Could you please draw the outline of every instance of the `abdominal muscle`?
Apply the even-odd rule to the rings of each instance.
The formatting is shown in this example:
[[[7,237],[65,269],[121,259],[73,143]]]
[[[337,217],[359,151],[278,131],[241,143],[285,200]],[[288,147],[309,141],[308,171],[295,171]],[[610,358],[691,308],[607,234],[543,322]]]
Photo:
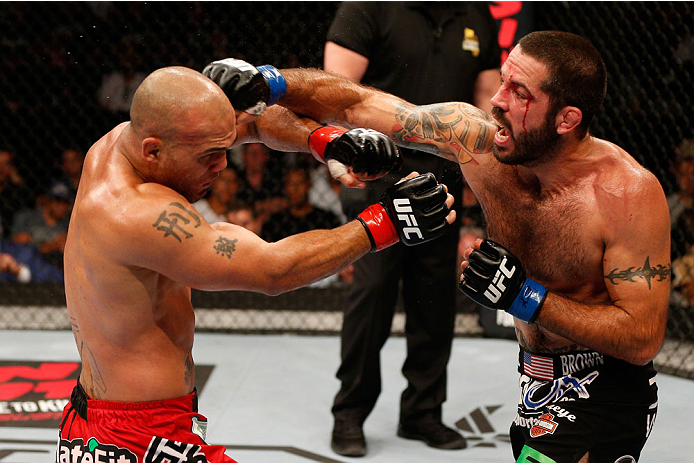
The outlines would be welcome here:
[[[74,271],[71,278],[66,278],[66,293],[69,313],[77,346],[82,362],[80,382],[87,393],[92,399],[126,402],[140,402],[160,400],[183,396],[191,392],[194,386],[194,366],[191,353],[194,333],[194,314],[190,300],[190,290],[162,276],[148,270],[133,272],[121,268],[102,281],[83,281],[84,273]],[[111,281],[118,281],[117,286],[110,291],[107,287]]]

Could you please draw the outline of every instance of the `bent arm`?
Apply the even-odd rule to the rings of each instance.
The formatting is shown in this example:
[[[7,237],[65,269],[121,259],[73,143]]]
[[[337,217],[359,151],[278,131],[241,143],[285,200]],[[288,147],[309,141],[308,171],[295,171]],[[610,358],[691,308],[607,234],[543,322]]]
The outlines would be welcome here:
[[[436,104],[424,106],[415,106],[393,95],[355,83],[343,77],[313,69],[290,69],[282,71],[287,83],[287,93],[279,103],[299,114],[303,114],[323,123],[333,123],[346,126],[371,128],[389,136],[402,146],[428,152],[458,163],[462,165],[474,160],[478,163],[489,156],[474,156],[483,153],[488,153],[492,148],[496,125],[490,115],[470,104],[457,102]]]
[[[267,108],[264,114],[250,123],[237,126],[237,136],[234,146],[246,143],[262,143],[274,150],[286,152],[301,152],[310,153],[308,138],[311,132],[322,125],[307,117],[301,117],[288,109],[278,105],[274,105]]]
[[[362,225],[355,220],[333,230],[316,230],[296,235],[274,243],[267,243],[245,228],[227,223],[209,225],[184,198],[162,187],[149,185],[149,193],[133,204],[129,220],[120,227],[111,227],[104,242],[110,249],[112,258],[125,265],[150,269],[186,286],[203,290],[249,290],[274,295],[304,286],[339,271],[371,249],[371,243]],[[152,190],[159,190],[157,194],[152,194]]]
[[[670,283],[670,264],[669,215],[664,195],[659,185],[647,189],[617,218],[611,217],[614,227],[605,241],[605,250],[603,258],[603,273],[611,304],[587,304],[549,292],[536,323],[579,344],[614,357],[636,364],[646,364],[656,356],[663,342],[667,317]]]

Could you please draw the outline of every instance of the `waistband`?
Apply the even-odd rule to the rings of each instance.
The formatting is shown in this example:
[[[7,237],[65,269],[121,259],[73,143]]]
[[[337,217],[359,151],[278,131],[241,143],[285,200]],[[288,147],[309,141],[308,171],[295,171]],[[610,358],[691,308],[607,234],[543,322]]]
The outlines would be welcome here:
[[[70,400],[72,406],[77,413],[82,419],[87,420],[87,409],[93,409],[116,410],[131,411],[135,410],[168,409],[198,412],[198,399],[196,388],[191,393],[181,397],[156,401],[140,402],[123,402],[99,400],[90,399],[80,384],[78,379],[76,386],[73,389]]]
[[[583,370],[605,367],[612,369],[638,368],[640,367],[601,353],[593,351],[577,351],[558,354],[536,354],[528,351],[520,347],[519,352],[518,372],[536,379],[551,381]]]

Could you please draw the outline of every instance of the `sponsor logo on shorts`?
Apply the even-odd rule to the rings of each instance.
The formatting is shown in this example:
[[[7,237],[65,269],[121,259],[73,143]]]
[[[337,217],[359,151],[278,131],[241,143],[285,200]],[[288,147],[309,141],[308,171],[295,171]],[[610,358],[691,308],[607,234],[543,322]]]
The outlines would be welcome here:
[[[521,376],[521,400],[520,405],[529,410],[536,410],[555,402],[590,398],[590,394],[587,387],[599,376],[599,372],[594,371],[582,378],[577,378],[570,375],[557,379],[552,382],[542,381],[531,378],[526,375]]]
[[[91,437],[85,444],[82,438],[70,440],[60,439],[57,450],[56,459],[56,463],[138,463],[138,459],[130,450],[112,445],[99,443],[96,438]]]
[[[151,440],[145,455],[144,463],[206,463],[208,462],[199,445],[178,442],[155,436]]]
[[[549,413],[545,413],[538,418],[533,425],[530,430],[530,437],[535,438],[547,434],[553,434],[558,426],[558,423],[554,421],[554,415]]]
[[[560,356],[562,368],[562,375],[568,375],[581,370],[596,367],[600,365],[604,365],[604,355],[597,352],[584,352],[586,353],[566,354]]]
[[[192,420],[191,432],[196,435],[200,437],[204,441],[206,441],[207,424],[207,420],[196,417],[193,417]]]

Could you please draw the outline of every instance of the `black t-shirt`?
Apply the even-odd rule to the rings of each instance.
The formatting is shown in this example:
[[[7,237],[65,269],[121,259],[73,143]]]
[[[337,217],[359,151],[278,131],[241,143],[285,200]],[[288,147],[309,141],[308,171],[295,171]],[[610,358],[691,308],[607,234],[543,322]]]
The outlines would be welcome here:
[[[398,96],[418,105],[450,101],[473,102],[475,80],[481,71],[500,67],[501,52],[498,45],[496,25],[490,13],[486,2],[343,2],[339,8],[328,32],[327,39],[353,51],[369,59],[369,65],[362,82]]]

